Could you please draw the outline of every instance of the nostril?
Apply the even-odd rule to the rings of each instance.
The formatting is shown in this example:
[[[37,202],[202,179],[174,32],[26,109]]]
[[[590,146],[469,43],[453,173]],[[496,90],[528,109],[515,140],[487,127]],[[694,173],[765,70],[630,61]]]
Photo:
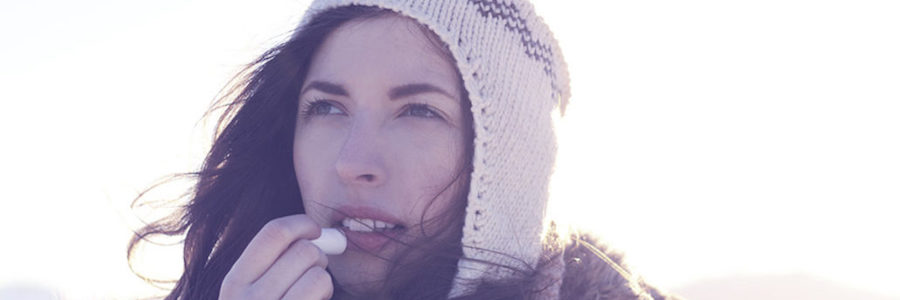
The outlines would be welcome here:
[[[370,185],[377,185],[386,179],[386,175],[385,170],[375,158],[366,158],[359,155],[354,155],[344,158],[340,158],[334,163],[335,170],[342,183],[351,185],[355,184]]]

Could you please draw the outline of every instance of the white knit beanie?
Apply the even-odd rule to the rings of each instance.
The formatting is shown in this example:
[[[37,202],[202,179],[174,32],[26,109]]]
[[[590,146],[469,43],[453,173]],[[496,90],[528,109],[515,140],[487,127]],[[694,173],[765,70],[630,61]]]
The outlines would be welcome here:
[[[548,188],[556,153],[556,141],[552,120],[554,109],[563,110],[570,95],[567,68],[558,45],[548,28],[526,0],[315,0],[305,14],[303,24],[320,12],[340,6],[361,5],[385,8],[416,20],[434,32],[449,48],[456,62],[470,99],[475,131],[473,166],[462,239],[464,259],[460,260],[450,297],[468,294],[481,282],[503,279],[514,275],[512,269],[527,270],[536,266],[542,252],[542,237],[548,194]]]

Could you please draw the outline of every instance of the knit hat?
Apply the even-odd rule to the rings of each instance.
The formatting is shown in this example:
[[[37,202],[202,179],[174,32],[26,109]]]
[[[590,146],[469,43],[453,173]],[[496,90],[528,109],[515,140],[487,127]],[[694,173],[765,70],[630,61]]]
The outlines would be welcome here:
[[[556,152],[556,141],[552,120],[555,108],[563,111],[570,95],[567,68],[558,45],[549,29],[535,13],[531,4],[524,0],[316,0],[310,5],[301,25],[320,12],[340,6],[355,5],[373,6],[391,10],[415,20],[430,29],[449,47],[470,99],[475,131],[473,165],[462,238],[464,260],[460,259],[450,296],[468,295],[481,281],[493,281],[513,276],[513,269],[526,270],[535,267],[541,255],[544,219],[548,197],[549,180],[553,169]]]

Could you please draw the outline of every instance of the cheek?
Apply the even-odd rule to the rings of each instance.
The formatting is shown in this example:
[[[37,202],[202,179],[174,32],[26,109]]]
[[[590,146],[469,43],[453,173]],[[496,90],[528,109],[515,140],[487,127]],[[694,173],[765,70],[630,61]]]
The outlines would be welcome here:
[[[440,214],[453,201],[457,200],[459,183],[468,176],[457,177],[464,168],[465,157],[463,135],[453,130],[444,129],[427,131],[423,130],[413,133],[407,133],[403,135],[403,147],[396,147],[392,160],[403,167],[402,183],[399,185],[404,187],[407,201],[415,201],[408,204],[420,211],[416,215],[425,214],[426,217]],[[433,200],[437,202],[427,205]]]
[[[464,150],[462,134],[454,128],[436,126],[429,124],[418,126],[409,126],[398,134],[396,146],[393,152],[397,153],[396,160],[405,164],[416,173],[417,178],[424,182],[445,185],[456,174],[464,159]]]
[[[333,166],[328,162],[333,162],[333,158],[329,157],[329,153],[333,154],[338,152],[326,137],[328,135],[318,130],[313,130],[301,131],[302,129],[298,128],[294,139],[293,148],[293,165],[294,169],[303,199],[318,199],[323,197],[316,197],[323,192],[326,185],[324,181],[327,177],[322,175]],[[304,201],[303,205],[307,212],[314,208]]]
[[[310,154],[311,154],[308,148],[309,143],[301,133],[299,133],[300,129],[297,129],[298,133],[295,135],[294,140],[292,153],[293,159],[293,165],[296,176],[302,192],[305,192],[308,182],[305,180],[308,178],[307,173],[311,167],[308,160]]]
[[[429,194],[422,204],[430,204],[428,205],[418,205],[424,210],[417,213],[422,216],[427,220],[442,220],[432,225],[438,227],[433,227],[429,226],[428,230],[442,230],[446,225],[447,220],[446,218],[452,208],[457,207],[457,202],[465,202],[467,191],[463,191],[464,183],[469,177],[464,174],[456,178],[455,173],[450,182],[447,182],[438,188],[436,193]],[[438,192],[440,193],[435,197],[434,195]]]
[[[300,174],[315,174],[324,170],[325,164],[334,161],[342,142],[342,131],[338,128],[334,128],[326,126],[298,126],[294,139],[293,146],[293,156],[295,172],[300,176]]]

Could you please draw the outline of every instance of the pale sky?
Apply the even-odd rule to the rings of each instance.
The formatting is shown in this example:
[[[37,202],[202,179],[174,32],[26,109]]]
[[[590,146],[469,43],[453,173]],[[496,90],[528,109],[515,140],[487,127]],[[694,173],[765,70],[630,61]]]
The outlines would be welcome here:
[[[900,268],[897,205],[900,195],[900,21],[900,5],[895,1],[773,1],[540,1],[535,4],[559,39],[570,68],[573,99],[560,125],[560,155],[551,193],[560,203],[553,212],[593,229],[626,254],[631,265],[651,282],[671,290],[697,280],[740,274],[810,274],[852,286],[900,298],[897,272]],[[134,2],[90,0],[0,3],[0,91],[5,99],[0,115],[2,187],[0,191],[0,286],[36,285],[54,289],[69,298],[130,298],[154,293],[128,271],[124,253],[130,230],[141,222],[128,207],[136,193],[166,175],[198,167],[210,133],[199,118],[228,79],[244,64],[279,40],[297,23],[308,1],[290,0],[250,1],[156,1]],[[181,263],[176,246],[141,264],[163,274],[176,274]]]

